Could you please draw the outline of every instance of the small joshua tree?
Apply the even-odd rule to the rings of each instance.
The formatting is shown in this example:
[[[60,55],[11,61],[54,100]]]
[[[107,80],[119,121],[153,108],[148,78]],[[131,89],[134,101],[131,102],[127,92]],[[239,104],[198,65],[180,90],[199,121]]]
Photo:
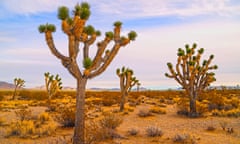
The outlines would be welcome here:
[[[16,99],[17,91],[17,90],[22,88],[23,86],[24,88],[25,81],[23,79],[19,78],[15,78],[14,80],[15,90],[14,88],[14,93],[12,99],[15,100]]]
[[[137,92],[139,92],[141,84],[139,81],[137,84]]]
[[[195,45],[194,43],[190,49],[189,45],[185,45],[185,51],[181,48],[178,49],[177,57],[178,55],[177,63],[174,70],[174,68],[171,63],[167,63],[168,68],[170,72],[170,74],[167,73],[165,74],[167,77],[175,79],[185,90],[187,95],[188,95],[190,102],[190,111],[189,115],[190,117],[194,117],[198,116],[198,114],[196,108],[196,101],[199,94],[207,87],[213,82],[216,81],[215,77],[215,73],[209,71],[217,69],[217,65],[210,65],[215,55],[211,55],[207,60],[204,60],[201,64],[200,60],[205,49],[201,48],[195,53],[197,47],[196,43]]]
[[[75,130],[74,128],[73,144],[85,144],[85,116],[84,112],[85,100],[85,92],[86,88],[87,80],[95,77],[99,75],[104,72],[109,65],[117,54],[120,48],[130,43],[130,41],[135,40],[136,36],[137,36],[136,32],[132,31],[128,33],[128,37],[121,36],[120,34],[122,23],[118,21],[114,23],[114,31],[106,32],[104,40],[98,42],[96,46],[97,50],[95,57],[91,58],[90,59],[89,52],[90,47],[95,43],[97,36],[100,36],[100,31],[96,30],[93,26],[89,25],[87,26],[85,25],[90,15],[90,7],[88,3],[84,2],[76,5],[73,11],[73,17],[69,17],[69,10],[67,7],[63,6],[58,9],[58,17],[62,22],[62,31],[67,35],[69,44],[68,45],[68,55],[64,55],[57,50],[54,43],[52,34],[56,29],[54,25],[50,24],[40,25],[39,28],[39,32],[45,34],[46,41],[49,48],[53,55],[59,59],[63,65],[76,80],[77,82],[76,107]],[[83,55],[82,57],[83,69],[78,64],[78,55],[81,50]],[[107,50],[106,47],[111,43],[112,48]],[[80,42],[83,47],[80,51],[80,48],[79,50]]]
[[[47,73],[44,73],[45,79],[45,85],[48,96],[48,102],[50,107],[51,103],[51,100],[53,96],[55,96],[58,91],[62,89],[62,85],[61,87],[62,84],[61,79],[58,74],[56,76],[52,75],[51,76],[49,72],[45,72]]]
[[[132,87],[138,83],[139,83],[139,80],[135,79],[137,78],[133,76],[133,72],[132,70],[127,68],[127,69],[124,67],[123,66],[121,70],[118,68],[116,71],[117,74],[120,79],[120,84],[121,94],[120,107],[120,111],[123,111],[124,109],[125,99],[127,95],[128,97],[128,94],[131,90]]]

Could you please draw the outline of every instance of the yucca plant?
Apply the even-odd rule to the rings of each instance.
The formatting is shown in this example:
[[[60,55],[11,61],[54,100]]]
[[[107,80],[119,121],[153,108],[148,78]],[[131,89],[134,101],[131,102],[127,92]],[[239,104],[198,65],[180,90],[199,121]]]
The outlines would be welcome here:
[[[17,99],[16,98],[17,92],[17,90],[22,88],[23,87],[24,87],[25,82],[26,81],[20,78],[15,78],[14,81],[15,88],[14,89],[14,93],[12,99],[13,100]]]
[[[124,110],[124,106],[126,97],[131,90],[131,88],[137,84],[138,82],[139,84],[139,80],[135,79],[137,78],[133,76],[133,70],[132,70],[128,68],[123,67],[120,69],[119,67],[116,71],[116,73],[120,79],[120,84],[121,94],[120,107],[120,111],[123,111]]]
[[[52,25],[48,24],[39,26],[39,33],[45,33],[46,41],[51,53],[55,56],[61,61],[63,65],[76,80],[77,84],[76,109],[75,128],[74,130],[73,143],[76,144],[85,144],[84,134],[85,124],[85,113],[84,109],[85,101],[85,92],[86,88],[87,80],[95,77],[99,75],[104,72],[109,65],[117,54],[120,48],[130,43],[130,41],[135,40],[136,34],[132,36],[133,32],[130,32],[131,37],[127,37],[123,40],[120,39],[120,22],[115,22],[118,24],[115,27],[113,32],[105,32],[105,38],[101,41],[97,42],[97,50],[96,55],[92,58],[90,58],[89,53],[90,48],[96,41],[97,36],[100,36],[101,33],[92,26],[85,26],[86,22],[89,18],[91,13],[89,3],[84,2],[76,5],[73,11],[73,17],[69,16],[69,12],[68,8],[64,7],[60,7],[58,10],[58,17],[62,22],[62,30],[67,36],[69,41],[68,50],[68,54],[64,55],[58,51],[54,43],[52,33],[57,29]],[[79,47],[83,45],[83,54],[82,58],[83,68],[78,65],[78,61]],[[109,47],[110,42],[114,42],[112,46],[109,50],[109,52],[105,52],[108,45]]]
[[[210,56],[207,60],[203,60],[202,64],[201,61],[202,55],[205,49],[201,48],[196,52],[197,45],[193,44],[191,49],[189,45],[185,45],[185,50],[181,48],[178,49],[177,56],[178,56],[177,63],[175,67],[171,63],[167,63],[168,68],[170,72],[170,74],[166,73],[165,76],[175,79],[182,87],[186,92],[190,101],[189,100],[190,110],[189,115],[190,117],[194,117],[198,116],[196,105],[196,101],[200,93],[206,88],[213,82],[216,81],[215,74],[215,73],[209,71],[217,69],[217,65],[210,65],[214,57],[214,55],[210,55]]]

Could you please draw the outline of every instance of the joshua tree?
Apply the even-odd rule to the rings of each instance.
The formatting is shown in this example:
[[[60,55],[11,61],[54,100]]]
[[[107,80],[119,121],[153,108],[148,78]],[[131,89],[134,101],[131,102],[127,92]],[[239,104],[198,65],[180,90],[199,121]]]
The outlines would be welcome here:
[[[132,70],[127,68],[126,70],[125,67],[122,67],[121,71],[119,68],[116,70],[116,72],[120,79],[120,84],[121,94],[120,107],[120,111],[123,111],[124,109],[125,99],[127,95],[128,97],[128,94],[131,90],[132,87],[138,83],[139,83],[139,80],[135,79],[137,78],[133,76],[133,72]]]
[[[58,17],[62,22],[62,31],[67,35],[69,44],[68,45],[68,55],[64,55],[57,50],[54,43],[52,34],[56,29],[54,25],[50,24],[40,25],[39,30],[40,33],[45,33],[46,42],[51,52],[55,56],[60,60],[62,64],[77,81],[76,108],[76,113],[75,126],[73,140],[73,144],[85,144],[84,136],[85,120],[84,114],[85,98],[85,92],[87,80],[95,77],[99,75],[106,70],[106,69],[112,61],[118,52],[120,48],[129,44],[131,40],[135,40],[137,35],[134,31],[128,32],[128,37],[120,36],[120,34],[122,23],[118,21],[114,23],[114,31],[106,32],[104,40],[98,42],[96,55],[92,58],[89,57],[89,48],[93,45],[96,40],[97,36],[100,36],[100,31],[95,30],[93,26],[90,25],[86,26],[85,25],[90,15],[90,7],[88,3],[84,2],[76,5],[73,13],[73,17],[69,17],[69,10],[66,6],[59,7],[58,12]],[[78,65],[77,57],[80,51],[79,47],[81,42],[83,47],[81,50],[83,55],[82,58],[83,68]],[[107,50],[106,49],[110,42],[112,42],[111,49]]]
[[[137,84],[137,92],[139,92],[141,84],[139,81]]]
[[[61,79],[58,74],[54,77],[54,75],[50,75],[49,71],[48,73],[47,71],[45,74],[44,72],[45,80],[45,85],[48,96],[49,107],[51,104],[51,98],[56,95],[57,92],[62,89],[62,85],[61,87],[62,84]]]
[[[23,79],[19,78],[15,78],[14,80],[15,90],[14,88],[14,93],[12,99],[15,100],[16,98],[18,88],[19,89],[23,87],[24,87],[25,81]]]
[[[189,116],[192,117],[196,117],[198,114],[196,108],[196,101],[199,94],[207,87],[213,82],[216,81],[215,77],[215,73],[211,72],[208,71],[212,70],[217,69],[217,65],[210,65],[215,55],[211,55],[207,60],[204,60],[201,64],[200,60],[205,49],[201,48],[195,54],[195,52],[197,45],[193,44],[191,49],[189,45],[185,45],[185,51],[181,48],[178,49],[178,54],[177,52],[178,57],[177,62],[175,69],[171,63],[167,63],[168,68],[170,72],[170,74],[165,74],[167,77],[175,79],[185,90],[187,95],[188,95],[190,102],[190,111]]]

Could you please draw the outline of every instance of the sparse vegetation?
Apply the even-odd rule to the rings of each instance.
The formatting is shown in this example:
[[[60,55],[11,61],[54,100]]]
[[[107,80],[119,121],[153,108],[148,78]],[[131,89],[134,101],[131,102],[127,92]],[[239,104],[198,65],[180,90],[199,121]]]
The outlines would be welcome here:
[[[140,109],[138,113],[138,116],[141,117],[145,117],[152,116],[152,114],[149,109]]]
[[[187,118],[176,115],[177,108],[176,105],[180,104],[183,100],[181,97],[183,91],[150,91],[130,92],[129,99],[132,101],[137,98],[141,98],[146,102],[133,106],[126,105],[124,113],[119,112],[118,104],[120,92],[112,92],[102,91],[96,92],[90,91],[86,93],[86,111],[87,119],[87,123],[85,139],[87,144],[107,143],[116,142],[116,141],[128,144],[132,142],[136,142],[136,137],[139,142],[152,140],[161,143],[206,143],[209,139],[208,134],[218,134],[217,139],[223,139],[224,143],[228,139],[232,139],[234,143],[240,139],[234,136],[240,133],[238,123],[239,117],[233,117],[232,114],[226,114],[238,109],[240,109],[233,106],[232,109],[217,109],[221,107],[217,107],[214,109],[207,109],[205,117],[207,118],[191,119],[191,121]],[[10,101],[6,100],[0,101],[1,118],[6,118],[1,121],[0,132],[9,143],[15,139],[23,138],[30,142],[33,137],[35,141],[41,141],[44,139],[48,139],[48,143],[57,141],[50,139],[54,137],[59,137],[58,143],[64,142],[66,143],[71,141],[71,135],[66,135],[63,133],[72,133],[72,128],[66,128],[71,125],[74,126],[75,106],[74,95],[74,91],[63,91],[59,92],[58,97],[52,100],[52,105],[56,107],[55,112],[46,112],[48,106],[47,103],[46,91],[23,90],[21,93],[26,93],[23,100]],[[225,90],[224,93],[220,90],[209,90],[198,98],[197,105],[204,105],[204,112],[206,107],[211,105],[211,99],[206,95],[212,95],[213,91],[219,97],[223,98],[223,107],[227,104],[235,103],[236,99],[239,95],[239,91],[233,90]],[[153,136],[157,128],[161,129],[157,126],[158,122],[164,131],[164,137],[158,136],[153,137],[147,134],[146,129],[152,126],[151,132]],[[14,118],[9,121],[8,114],[17,111],[15,112],[21,111],[23,115],[23,116],[18,116],[13,114]],[[104,106],[103,103],[107,98],[115,103],[110,106]],[[33,94],[45,95],[45,99],[36,100]],[[70,118],[72,119],[71,124],[66,124],[65,128],[64,124],[63,117],[65,117],[66,123]],[[26,111],[31,110],[31,116],[24,116],[24,111],[22,109]],[[156,113],[163,111],[167,111],[167,113],[163,115],[159,115]],[[43,109],[36,115],[36,111],[39,107]],[[26,127],[27,123],[33,123],[33,126]],[[167,100],[175,102],[173,104],[168,104]],[[186,108],[189,108],[187,100],[185,100]],[[19,125],[19,130],[15,129],[16,125]],[[216,112],[219,112],[219,116],[215,117]],[[183,131],[187,130],[189,134],[189,136]],[[139,112],[143,115],[144,118],[140,117]],[[10,100],[12,95],[5,95],[4,97],[10,96]],[[192,134],[197,135],[198,137],[193,136]],[[171,134],[177,133],[176,136]],[[126,110],[127,115],[124,115]],[[219,131],[221,128],[223,132]],[[172,121],[171,125],[168,124]]]
[[[155,126],[150,126],[146,128],[146,133],[148,137],[153,137],[162,136],[163,134],[163,132],[159,127]]]

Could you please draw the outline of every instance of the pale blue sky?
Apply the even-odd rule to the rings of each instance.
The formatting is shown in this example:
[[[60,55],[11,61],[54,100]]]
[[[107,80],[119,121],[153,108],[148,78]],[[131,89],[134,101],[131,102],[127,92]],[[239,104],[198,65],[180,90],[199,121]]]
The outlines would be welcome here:
[[[123,22],[123,34],[127,34],[130,30],[135,30],[138,34],[137,39],[121,49],[116,57],[106,71],[101,75],[88,81],[88,87],[119,87],[119,80],[114,71],[120,67],[125,66],[134,70],[136,76],[141,82],[143,87],[154,88],[166,88],[180,86],[173,80],[165,77],[163,73],[168,72],[166,64],[168,62],[176,63],[176,53],[178,48],[187,44],[197,43],[199,47],[205,48],[204,56],[207,57],[211,54],[216,55],[213,64],[217,64],[219,68],[216,72],[217,81],[212,85],[235,85],[240,84],[240,43],[240,0],[136,0],[87,0],[91,6],[91,10],[92,14],[88,22],[103,33],[113,29],[112,25],[115,21],[119,20]],[[51,23],[57,25],[57,31],[54,35],[55,44],[62,53],[67,53],[67,37],[62,33],[60,25],[61,21],[57,19],[57,8],[63,5],[67,6],[72,10],[76,3],[83,1],[75,0],[0,0],[0,46],[1,50],[0,57],[0,81],[12,82],[15,77],[20,77],[26,81],[26,87],[32,87],[39,86],[44,84],[44,72],[49,72],[53,74],[58,74],[62,77],[64,86],[75,86],[75,81],[72,77],[56,58],[51,54],[45,42],[44,35],[38,33],[37,29],[40,24]],[[95,47],[92,47],[92,55],[95,51]],[[82,60],[79,60],[80,65]]]

